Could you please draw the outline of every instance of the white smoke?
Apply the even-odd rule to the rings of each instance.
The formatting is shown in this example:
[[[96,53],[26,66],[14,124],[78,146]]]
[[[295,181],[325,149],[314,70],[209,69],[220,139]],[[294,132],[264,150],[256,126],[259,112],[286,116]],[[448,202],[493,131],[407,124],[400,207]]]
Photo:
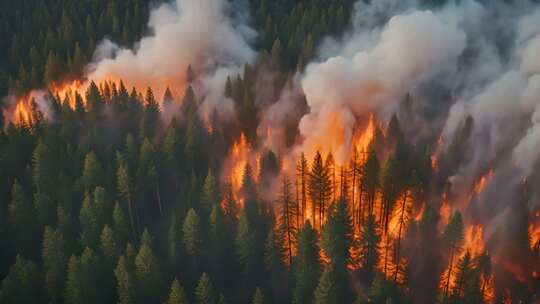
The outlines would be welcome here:
[[[329,144],[340,145],[328,147],[337,152],[336,160],[346,159],[353,133],[356,117],[376,112],[391,110],[396,104],[409,90],[443,72],[452,71],[466,44],[466,34],[458,28],[457,23],[429,11],[411,11],[392,17],[383,29],[375,45],[367,50],[361,47],[370,44],[354,42],[360,48],[352,53],[350,44],[345,47],[346,53],[337,54],[321,62],[309,64],[302,81],[302,86],[311,112],[302,118],[299,128],[304,140],[301,149],[311,151],[328,146],[328,142],[323,143],[319,141],[332,139],[337,127],[344,136]]]
[[[204,115],[216,109],[229,113],[231,105],[225,99],[225,105],[218,103],[222,98],[226,76],[238,72],[244,63],[252,61],[255,55],[248,43],[256,34],[244,24],[231,18],[229,12],[229,2],[224,0],[177,0],[171,4],[163,4],[151,12],[148,24],[151,34],[139,41],[134,49],[121,48],[109,41],[103,42],[95,54],[96,62],[89,67],[88,79],[96,81],[111,80],[123,80],[126,85],[141,89],[151,86],[159,99],[168,86],[177,97],[182,95],[187,84],[186,73],[188,65],[192,66],[200,81],[195,83],[197,95],[207,97],[203,102]]]

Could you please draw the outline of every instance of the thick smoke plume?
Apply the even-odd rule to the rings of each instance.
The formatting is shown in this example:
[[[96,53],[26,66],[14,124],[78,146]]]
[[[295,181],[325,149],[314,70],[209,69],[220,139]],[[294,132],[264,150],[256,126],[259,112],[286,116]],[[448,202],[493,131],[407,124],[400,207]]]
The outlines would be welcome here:
[[[215,109],[222,96],[227,75],[237,73],[244,63],[251,61],[256,55],[247,42],[254,36],[254,32],[238,20],[232,20],[229,13],[229,2],[222,0],[178,0],[170,4],[164,4],[151,12],[148,25],[151,34],[138,42],[134,49],[120,48],[107,40],[102,46],[109,49],[110,57],[103,58],[98,52],[96,63],[89,66],[88,78],[97,82],[104,80],[122,80],[128,85],[139,88],[152,87],[158,97],[168,88],[181,95],[187,85],[186,68],[191,65],[198,77],[198,93],[207,97],[202,106],[205,115]],[[221,105],[218,109],[230,114],[231,105]]]

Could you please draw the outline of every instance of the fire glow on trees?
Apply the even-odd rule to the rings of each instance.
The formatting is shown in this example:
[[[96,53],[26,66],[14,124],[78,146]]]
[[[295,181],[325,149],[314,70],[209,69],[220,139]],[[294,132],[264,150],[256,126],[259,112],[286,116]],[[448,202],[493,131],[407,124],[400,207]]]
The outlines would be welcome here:
[[[459,100],[448,111],[447,121],[436,124],[433,131],[427,124],[414,125],[420,113],[411,113],[415,109],[394,107],[395,100],[400,100],[416,89],[416,84],[443,71],[431,71],[435,67],[452,65],[465,49],[465,35],[460,28],[437,13],[422,11],[402,14],[390,20],[386,28],[375,30],[381,41],[371,49],[361,49],[353,56],[339,53],[323,62],[315,62],[303,73],[302,86],[310,110],[294,123],[298,133],[293,142],[280,151],[273,151],[279,160],[280,172],[260,192],[279,192],[273,188],[283,176],[294,177],[295,204],[299,218],[296,229],[308,219],[320,234],[333,204],[342,198],[347,201],[355,240],[360,239],[367,217],[374,217],[380,242],[378,269],[387,279],[403,284],[411,253],[406,250],[410,232],[416,230],[431,207],[437,215],[437,231],[442,233],[458,210],[463,216],[462,236],[452,247],[451,258],[441,261],[439,273],[446,292],[462,292],[456,264],[469,263],[482,270],[479,277],[483,297],[488,302],[495,298],[496,272],[487,270],[490,263],[500,272],[511,272],[519,282],[528,283],[539,277],[540,243],[540,210],[532,205],[529,211],[527,252],[510,260],[493,235],[496,225],[511,212],[509,197],[501,198],[499,203],[491,188],[512,185],[511,179],[527,171],[505,175],[506,151],[512,149],[497,141],[506,134],[501,130],[517,124],[510,121],[502,127],[495,124],[506,117],[491,106],[483,107],[485,94],[492,100],[503,91],[508,92],[505,86],[494,94],[481,93],[476,96],[463,96],[469,103]],[[267,127],[260,138],[248,140],[245,132],[254,130],[242,130],[227,145],[220,176],[221,186],[229,185],[234,201],[241,207],[245,200],[242,188],[248,171],[255,184],[261,185],[264,178],[261,141],[271,141],[282,131]],[[155,77],[147,80],[159,94],[172,82],[177,92],[183,92],[188,82],[194,81],[202,90],[200,101],[217,92],[208,88],[209,81],[219,88],[216,100],[228,104],[231,98],[221,95],[227,76],[241,73],[238,68],[226,72],[200,76],[193,81],[187,77]],[[404,163],[394,163],[403,134],[391,134],[387,115],[388,107],[404,116],[400,132],[406,132],[415,148],[421,144],[421,133],[429,133],[429,151],[414,150],[413,155],[406,155]],[[125,49],[119,61],[109,59],[96,80],[102,96],[107,96],[109,88],[119,86],[121,76],[112,76],[103,71],[122,69],[123,59],[141,69],[138,54]],[[6,117],[15,124],[30,124],[36,121],[38,92],[32,92],[18,100],[7,110]],[[52,96],[74,108],[77,96],[81,96],[84,103],[89,81],[76,80],[69,82],[49,85]],[[428,176],[421,187],[417,171],[404,178],[396,167],[417,158],[425,157]],[[514,84],[537,72],[530,67],[524,71],[510,71],[492,84],[496,89],[499,81]],[[309,179],[325,181],[318,203],[308,193]],[[359,250],[351,249],[350,272],[362,268]],[[417,41],[405,41],[402,28],[407,32],[430,30]],[[205,119],[205,127],[209,134],[218,133],[221,122]],[[146,80],[142,74],[128,76],[137,80],[126,84],[141,92],[147,88],[136,85]],[[428,47],[443,45],[417,57],[417,43]],[[314,158],[320,152],[322,160],[321,172],[314,172]],[[409,50],[410,60],[401,59],[392,50]],[[530,104],[519,98],[519,104],[534,117]],[[242,63],[252,57],[251,50],[240,56]],[[516,149],[515,154],[527,156],[528,149]],[[518,159],[513,167],[523,166],[523,159]],[[440,190],[423,193],[417,188]],[[188,54],[190,58],[199,63],[205,61]],[[321,259],[328,263],[328,257],[321,253]],[[178,65],[185,69],[187,61]],[[171,75],[178,76],[179,67]],[[264,117],[264,107],[258,114]],[[214,48],[207,42],[203,47]],[[303,165],[301,155],[307,157]],[[441,40],[432,41],[423,36]],[[232,115],[232,121],[241,119]]]

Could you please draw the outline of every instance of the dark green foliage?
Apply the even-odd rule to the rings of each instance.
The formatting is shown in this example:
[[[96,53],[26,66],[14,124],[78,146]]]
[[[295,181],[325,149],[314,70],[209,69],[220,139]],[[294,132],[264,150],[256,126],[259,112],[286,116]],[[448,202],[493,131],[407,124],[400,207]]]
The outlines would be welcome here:
[[[41,272],[36,262],[27,260],[17,255],[15,263],[11,266],[7,275],[2,281],[2,288],[1,301],[7,303],[22,303],[26,304],[39,303],[43,301],[43,279],[41,275]]]
[[[185,293],[184,289],[179,283],[177,279],[175,278],[172,282],[170,289],[170,292],[167,301],[163,303],[166,304],[187,304],[188,302]]]
[[[196,287],[195,292],[195,297],[198,304],[212,304],[216,303],[217,297],[216,292],[208,274],[203,273]]]
[[[311,222],[307,222],[298,232],[297,239],[297,253],[294,260],[294,276],[296,280],[296,285],[293,294],[293,303],[311,303],[313,293],[318,283],[319,276],[321,271],[319,260],[319,248],[317,245],[317,236],[310,223]]]

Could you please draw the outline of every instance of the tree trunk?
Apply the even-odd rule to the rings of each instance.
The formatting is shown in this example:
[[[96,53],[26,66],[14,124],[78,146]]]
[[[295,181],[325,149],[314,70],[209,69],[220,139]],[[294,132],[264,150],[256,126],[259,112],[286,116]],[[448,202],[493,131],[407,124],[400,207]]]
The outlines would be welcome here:
[[[155,186],[156,192],[156,196],[158,204],[160,215],[161,216],[163,216],[163,213],[161,199],[159,187],[159,184],[157,180]]]
[[[446,299],[448,295],[449,288],[452,270],[453,266],[454,252],[454,246],[452,246],[451,251],[450,261],[449,266],[446,284],[444,291],[444,302],[446,302]]]
[[[394,280],[396,283],[399,271],[400,255],[400,246],[402,229],[404,224],[404,218],[405,210],[407,195],[407,191],[405,191],[404,197],[402,203],[401,209],[400,222],[397,239],[396,250],[396,259],[395,261],[396,267],[394,275]]]
[[[135,229],[134,219],[133,216],[132,205],[132,201],[130,198],[128,201],[128,207],[130,219],[130,222],[133,236],[137,235],[136,234]]]

